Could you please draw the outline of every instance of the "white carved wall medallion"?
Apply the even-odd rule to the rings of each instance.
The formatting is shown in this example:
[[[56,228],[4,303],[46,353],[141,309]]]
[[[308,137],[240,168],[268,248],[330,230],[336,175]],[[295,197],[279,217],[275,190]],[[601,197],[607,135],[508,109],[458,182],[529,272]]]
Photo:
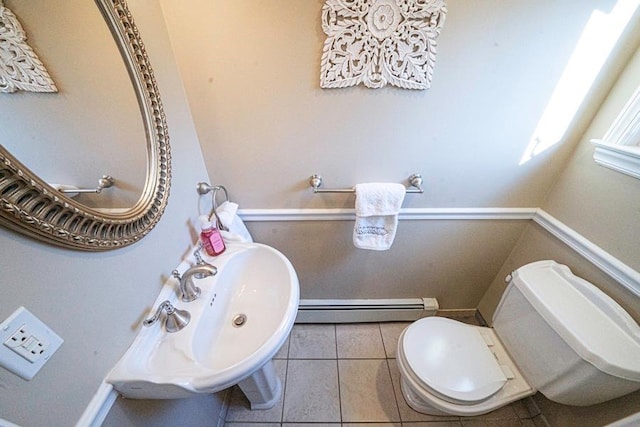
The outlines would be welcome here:
[[[428,89],[431,83],[436,55],[436,39],[442,29],[447,13],[446,0],[326,0],[322,13],[322,27],[327,37],[323,48],[320,83],[322,88],[340,88],[357,85],[361,83],[370,88],[380,88],[388,84],[408,89]]]
[[[57,92],[56,86],[42,63],[26,41],[27,37],[21,25],[11,10],[4,6],[3,1],[0,0],[0,93],[10,93],[19,90],[38,92]]]

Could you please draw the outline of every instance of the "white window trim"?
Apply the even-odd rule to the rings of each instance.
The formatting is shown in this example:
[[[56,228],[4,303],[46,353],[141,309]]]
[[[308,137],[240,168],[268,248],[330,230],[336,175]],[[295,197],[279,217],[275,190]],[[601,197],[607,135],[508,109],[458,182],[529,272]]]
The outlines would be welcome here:
[[[634,177],[640,180],[640,147],[629,146],[614,144],[601,140],[590,140],[596,147],[593,157],[596,162],[601,165],[617,171]]]
[[[596,146],[594,154],[594,159],[598,164],[640,179],[640,87],[638,87],[633,95],[622,110],[604,136],[602,140],[595,139],[590,141]]]

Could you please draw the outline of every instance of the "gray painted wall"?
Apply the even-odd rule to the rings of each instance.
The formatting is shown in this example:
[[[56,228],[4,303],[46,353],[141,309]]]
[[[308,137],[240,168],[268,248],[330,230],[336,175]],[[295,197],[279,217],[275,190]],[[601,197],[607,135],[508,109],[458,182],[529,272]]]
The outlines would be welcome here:
[[[601,138],[640,83],[640,49],[636,49],[627,65],[582,137],[576,149],[541,207],[556,218],[635,270],[640,272],[640,257],[637,237],[640,232],[638,217],[640,210],[640,200],[637,196],[640,186],[640,180],[600,166],[593,161],[594,148],[589,140]],[[525,233],[514,249],[514,253],[506,260],[501,272],[495,279],[479,307],[486,319],[490,319],[505,285],[502,280],[505,273],[519,266],[524,259],[516,258],[515,254],[522,252],[526,255],[529,244]],[[607,291],[640,320],[640,301],[625,290],[619,290],[620,285],[604,285]],[[572,260],[570,266],[576,269],[576,274],[593,270],[585,261]],[[602,280],[594,280],[597,285]]]
[[[561,75],[594,12],[608,14],[617,2],[586,1],[582,2],[484,0],[469,2],[449,1],[447,20],[438,41],[438,51],[432,87],[426,91],[410,91],[390,87],[374,90],[358,87],[329,90],[319,88],[320,59],[325,36],[319,22],[324,1],[258,0],[194,0],[188,8],[177,2],[161,1],[207,166],[215,183],[227,186],[233,199],[246,209],[312,209],[353,208],[354,195],[312,194],[308,182],[311,173],[322,174],[326,188],[351,187],[358,182],[377,181],[403,182],[413,171],[423,174],[425,195],[406,195],[404,208],[539,207],[590,118],[629,55],[627,40],[613,56],[562,141],[523,164],[519,164]],[[257,240],[275,246],[293,260],[300,278],[302,298],[360,298],[437,297],[444,308],[476,307],[523,229],[521,221],[401,221],[392,250],[378,254],[353,248],[351,241],[353,222],[321,221],[248,223]]]
[[[441,308],[475,308],[486,289],[486,284],[490,283],[526,226],[527,220],[413,220],[400,222],[395,243],[389,251],[380,252],[354,249],[351,238],[354,223],[350,221],[270,222],[249,224],[256,241],[266,242],[282,251],[295,266],[300,279],[301,297],[312,299],[341,298],[410,298],[437,297]]]
[[[594,146],[588,140],[601,138],[633,93],[640,85],[640,50],[636,50],[628,65],[594,119],[543,205],[545,210],[636,270],[640,272],[640,254],[637,237],[640,231],[639,215],[640,211],[640,180],[600,166],[593,161]]]
[[[350,187],[359,182],[376,181],[402,182],[414,171],[424,175],[426,194],[407,197],[404,207],[538,207],[591,114],[617,73],[604,73],[587,105],[560,143],[523,164],[519,164],[551,95],[594,10],[609,12],[616,1],[559,2],[555,1],[515,2],[506,0],[450,1],[445,26],[440,36],[432,88],[421,92],[387,87],[377,91],[360,87],[331,90],[319,88],[320,59],[325,38],[320,22],[323,1],[259,0],[194,0],[187,8],[178,2],[162,1],[171,37],[207,165],[215,182],[227,185],[242,208],[314,208],[353,207],[353,197],[341,195],[311,195],[308,185],[309,176],[316,173],[323,175],[326,187]],[[627,51],[612,64],[616,69],[629,56]]]
[[[155,72],[167,116],[172,148],[173,181],[167,210],[156,228],[142,241],[130,247],[104,253],[83,253],[49,246],[0,228],[0,281],[2,292],[0,303],[0,319],[6,319],[18,306],[23,305],[39,317],[66,341],[32,381],[27,382],[0,368],[0,418],[24,426],[62,426],[75,425],[105,376],[130,344],[165,280],[192,243],[192,224],[197,214],[197,199],[193,183],[208,178],[182,85],[171,50],[159,5],[155,2],[132,2],[131,8],[144,40]],[[137,405],[133,403],[125,406],[131,417],[135,418]],[[114,149],[125,153],[129,147],[114,140]],[[75,141],[69,141],[61,150],[73,151]],[[220,404],[214,395],[209,404]]]

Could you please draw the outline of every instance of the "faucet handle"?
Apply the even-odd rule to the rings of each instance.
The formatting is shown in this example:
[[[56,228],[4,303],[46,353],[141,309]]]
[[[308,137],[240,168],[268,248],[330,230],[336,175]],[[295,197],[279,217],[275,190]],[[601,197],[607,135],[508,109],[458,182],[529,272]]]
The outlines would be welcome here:
[[[178,270],[176,269],[174,269],[171,273],[172,277],[173,277],[179,281],[181,280],[181,276]]]
[[[143,326],[150,326],[158,321],[163,310],[166,311],[167,316],[165,322],[166,331],[171,333],[179,331],[188,325],[191,317],[190,313],[185,310],[181,310],[177,309],[171,304],[169,300],[166,300],[161,303],[153,316],[143,321]]]

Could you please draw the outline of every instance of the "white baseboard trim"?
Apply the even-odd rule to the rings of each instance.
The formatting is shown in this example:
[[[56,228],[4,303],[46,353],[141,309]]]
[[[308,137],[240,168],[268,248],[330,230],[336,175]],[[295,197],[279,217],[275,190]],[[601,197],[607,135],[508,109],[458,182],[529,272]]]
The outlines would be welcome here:
[[[118,392],[114,390],[112,385],[103,381],[79,420],[76,424],[76,427],[98,427],[102,425],[118,396]]]
[[[519,220],[531,220],[535,215],[538,208],[406,208],[399,211],[398,220],[482,220],[486,219]],[[355,209],[240,209],[237,214],[246,222],[303,221],[353,221],[355,217]]]
[[[540,208],[532,220],[538,224],[546,230],[601,270],[640,298],[640,273],[628,266],[618,259],[590,241],[583,236]]]

